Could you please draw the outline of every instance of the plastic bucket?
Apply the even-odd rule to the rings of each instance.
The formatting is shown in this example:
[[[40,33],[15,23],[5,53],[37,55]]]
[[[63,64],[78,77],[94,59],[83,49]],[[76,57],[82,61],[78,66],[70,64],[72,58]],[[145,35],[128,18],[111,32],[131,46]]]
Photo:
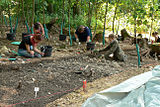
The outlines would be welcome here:
[[[91,42],[88,42],[87,45],[87,50],[94,50],[95,46],[95,43]]]
[[[45,46],[41,47],[41,52],[44,52],[44,57],[50,57],[52,54],[52,46]]]
[[[13,33],[7,33],[7,39],[12,41],[13,40],[17,39],[15,38],[15,34]]]
[[[66,39],[66,35],[59,35],[59,40],[61,41],[65,41]]]

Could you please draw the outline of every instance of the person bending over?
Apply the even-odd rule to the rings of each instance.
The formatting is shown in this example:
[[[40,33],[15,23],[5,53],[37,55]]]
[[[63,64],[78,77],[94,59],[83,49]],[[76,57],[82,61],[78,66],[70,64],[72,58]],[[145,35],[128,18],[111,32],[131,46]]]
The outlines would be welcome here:
[[[113,54],[113,59],[116,60],[122,61],[126,61],[127,57],[124,53],[122,49],[120,47],[117,40],[116,39],[114,34],[110,34],[109,36],[109,40],[110,44],[105,48],[99,51],[99,53],[105,54],[104,55],[106,60],[110,59],[110,55]]]
[[[36,57],[41,58],[44,54],[44,53],[37,49],[37,45],[42,39],[42,35],[40,34],[31,34],[29,35],[28,35],[22,39],[22,40],[19,46],[18,52],[20,56],[23,56],[28,58],[32,58]]]
[[[82,25],[81,25],[76,29],[75,36],[77,42],[90,42],[90,32],[89,28]]]

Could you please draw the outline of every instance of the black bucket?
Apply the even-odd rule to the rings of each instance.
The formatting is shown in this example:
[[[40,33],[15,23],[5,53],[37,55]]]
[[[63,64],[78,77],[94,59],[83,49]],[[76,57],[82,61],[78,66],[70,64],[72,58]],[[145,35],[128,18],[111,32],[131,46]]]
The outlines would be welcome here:
[[[87,45],[87,50],[94,50],[95,46],[95,43],[91,42],[88,42]]]
[[[16,40],[15,33],[7,33],[7,39],[13,41],[11,40],[15,40],[15,38]]]
[[[65,41],[66,39],[66,35],[59,35],[59,40],[61,41]]]
[[[25,37],[31,33],[22,33],[22,41],[24,38]]]
[[[41,52],[44,52],[44,57],[50,57],[52,54],[52,46],[45,46],[41,47]]]

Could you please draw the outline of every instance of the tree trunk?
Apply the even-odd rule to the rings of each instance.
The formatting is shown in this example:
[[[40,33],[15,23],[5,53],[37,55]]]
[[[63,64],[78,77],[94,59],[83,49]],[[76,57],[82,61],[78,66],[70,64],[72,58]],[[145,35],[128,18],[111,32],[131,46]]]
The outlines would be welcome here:
[[[120,24],[120,20],[118,20],[118,23],[116,31],[116,35],[118,35],[119,28]]]
[[[106,2],[106,9],[104,18],[105,18],[104,22],[104,26],[103,37],[103,45],[105,45],[105,31],[106,21],[106,17],[108,10],[108,2]]]
[[[116,0],[116,5],[114,15],[112,25],[112,31],[114,34],[114,24],[117,13],[117,9],[119,5],[120,0],[118,0],[117,2]]]
[[[43,7],[43,24],[45,24],[45,13],[44,4]]]
[[[134,23],[135,21],[134,26],[134,35],[136,39],[136,29],[137,23],[136,25],[137,20],[138,19],[134,18]]]
[[[35,0],[32,0],[32,15],[31,26],[32,29],[34,22],[35,10]]]
[[[3,13],[3,8],[1,6],[1,14],[2,24],[4,27],[4,21],[3,15],[2,11]]]
[[[93,11],[93,7],[94,5],[92,3],[92,7],[90,11],[91,15],[90,16],[90,25],[92,21],[92,17],[93,13],[92,15]]]
[[[81,5],[80,11],[81,16],[83,12],[82,5],[83,7],[83,0],[81,0],[81,4],[80,7]]]
[[[10,17],[11,16],[10,13],[10,5],[8,3],[8,16]]]
[[[12,23],[10,11],[10,6],[8,2],[8,13],[10,25],[11,31],[10,29],[10,33],[13,33]]]
[[[95,0],[95,10],[96,20],[96,24],[93,36],[93,39],[96,34],[97,26],[97,18],[98,20],[97,13],[97,1]]]
[[[73,8],[73,17],[74,19],[75,15],[79,15],[80,11],[79,4],[79,0],[76,0],[76,3],[74,3]]]
[[[2,23],[3,19],[2,18],[2,9],[0,5],[0,16],[1,18],[0,25],[1,29],[3,25]]]
[[[151,26],[150,34],[149,41],[150,41],[152,33],[153,26],[154,16],[154,7],[152,13],[152,17],[151,21],[152,19]],[[154,0],[152,0],[153,5],[152,3],[153,7],[154,5]]]
[[[87,5],[89,5],[88,18],[88,25],[90,29],[90,0],[89,0],[89,4]]]
[[[27,4],[26,11],[26,15],[28,24],[30,24],[30,20],[28,19],[30,19],[29,14],[30,9],[29,11],[28,6],[28,5]]]
[[[71,0],[67,1],[69,2],[68,13],[68,24],[70,27],[70,12]],[[69,30],[70,30],[70,29],[69,28]],[[69,35],[70,35],[70,34],[69,33]]]
[[[52,3],[48,3],[47,11],[51,14],[54,13],[54,7]]]
[[[63,0],[63,6],[62,19],[62,27],[64,23],[64,17],[65,5],[65,0]]]
[[[70,43],[71,46],[72,44],[72,40],[70,32],[70,10],[71,4],[71,0],[67,1],[69,2],[68,13],[68,19],[69,31]]]
[[[22,6],[22,7],[23,19],[24,17],[23,21],[24,19],[24,26],[25,24],[25,20],[26,20],[24,8],[24,2],[25,1],[21,0]]]

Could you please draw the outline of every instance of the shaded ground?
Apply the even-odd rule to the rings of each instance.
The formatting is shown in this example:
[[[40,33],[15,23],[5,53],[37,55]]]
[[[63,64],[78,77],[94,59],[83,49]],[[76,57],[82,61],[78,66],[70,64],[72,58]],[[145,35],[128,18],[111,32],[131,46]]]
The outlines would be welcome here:
[[[114,75],[123,73],[123,71],[132,71],[137,70],[137,59],[135,47],[125,43],[120,43],[125,52],[128,56],[128,61],[126,62],[106,61],[103,57],[99,58],[93,57],[89,52],[85,52],[85,45],[81,45],[79,46],[75,45],[72,47],[61,42],[56,42],[51,40],[47,41],[47,45],[50,45],[54,47],[53,56],[49,58],[35,59],[26,59],[19,57],[17,61],[8,62],[1,62],[0,65],[0,106],[6,105],[10,105],[14,104],[18,107],[43,107],[49,103],[63,96],[63,95],[72,91],[67,91],[68,90],[82,87],[82,81],[87,79],[87,82],[93,82],[105,77],[109,78],[110,77],[114,78],[113,74]],[[143,59],[142,65],[154,63],[158,63],[159,62],[152,59],[144,58]],[[76,74],[75,72],[80,70],[82,68],[84,69],[88,64],[88,67],[85,74]],[[37,99],[34,98],[35,94],[34,91],[34,87],[39,87],[40,89],[38,93]],[[6,39],[1,44],[8,46]],[[10,49],[16,50],[15,46],[9,46]],[[49,105],[50,107],[58,105],[54,104]],[[77,97],[72,97],[69,99],[75,99]],[[112,80],[111,85],[115,84]],[[61,91],[65,91],[61,93],[56,93]],[[97,45],[96,48],[102,47]],[[42,44],[46,44],[46,41],[42,43]],[[101,84],[97,86],[97,88],[102,85]],[[132,73],[132,76],[137,74]],[[95,88],[95,85],[91,86]],[[25,100],[27,102],[21,102]],[[80,93],[78,91],[77,95]],[[128,76],[130,73],[128,72]],[[121,79],[123,80],[127,78]],[[87,98],[85,97],[83,100]],[[62,105],[65,106],[66,104]]]

